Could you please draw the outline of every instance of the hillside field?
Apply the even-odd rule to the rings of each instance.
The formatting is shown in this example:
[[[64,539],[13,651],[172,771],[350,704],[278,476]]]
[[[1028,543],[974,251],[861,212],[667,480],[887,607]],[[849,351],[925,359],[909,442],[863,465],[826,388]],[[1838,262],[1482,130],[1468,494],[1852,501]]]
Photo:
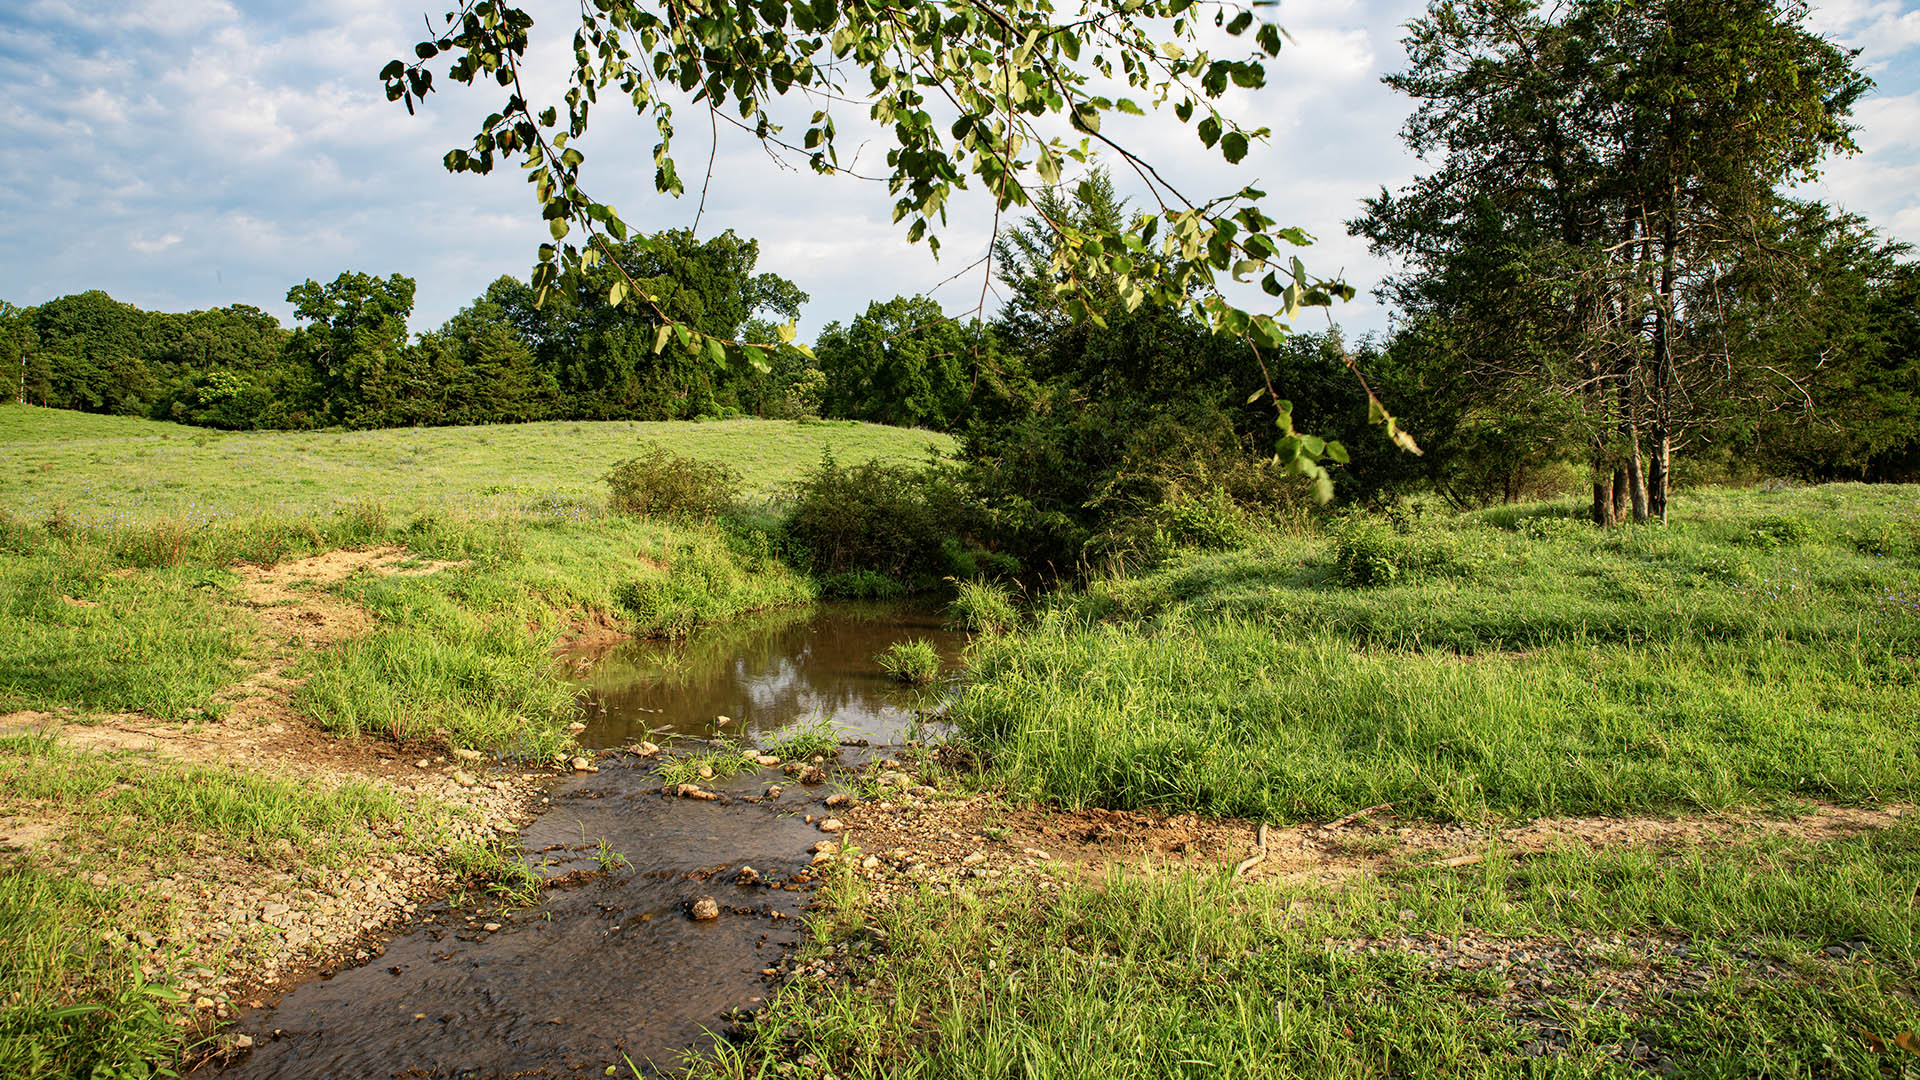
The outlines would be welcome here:
[[[548,422],[480,427],[410,428],[347,432],[226,432],[139,419],[4,403],[0,408],[0,508],[33,519],[61,506],[81,520],[143,522],[171,516],[199,521],[255,512],[308,516],[357,500],[376,500],[397,515],[464,510],[554,509],[603,502],[605,473],[651,440],[679,454],[727,464],[740,472],[751,495],[768,497],[829,451],[844,463],[873,459],[914,462],[954,445],[946,434],[847,421]]]

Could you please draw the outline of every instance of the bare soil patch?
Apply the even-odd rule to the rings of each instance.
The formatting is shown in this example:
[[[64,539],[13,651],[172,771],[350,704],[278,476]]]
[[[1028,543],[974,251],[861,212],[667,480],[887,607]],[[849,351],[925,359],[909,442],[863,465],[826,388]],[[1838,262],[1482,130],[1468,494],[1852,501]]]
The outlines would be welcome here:
[[[180,972],[191,1009],[181,1022],[204,1024],[299,978],[367,959],[396,927],[457,885],[446,858],[456,846],[507,839],[536,814],[550,774],[516,771],[430,749],[331,737],[309,725],[290,703],[299,683],[290,673],[304,651],[338,645],[373,629],[372,615],[329,590],[355,574],[427,575],[464,564],[412,559],[398,546],[335,552],[266,567],[238,565],[243,609],[257,625],[254,672],[217,696],[219,719],[172,724],[137,713],[103,714],[27,711],[0,716],[0,736],[44,731],[68,748],[151,758],[156,769],[172,762],[240,770],[293,780],[323,792],[348,783],[370,783],[399,797],[410,818],[446,820],[440,843],[427,849],[392,826],[368,823],[363,834],[332,838],[363,855],[301,850],[285,840],[265,850],[245,850],[214,836],[173,837],[166,854],[94,851],[85,823],[53,806],[15,804],[0,811],[0,853],[22,855],[40,865],[153,896],[167,904],[168,926],[127,939],[149,973]]]
[[[877,878],[904,881],[956,881],[1025,873],[1048,879],[1099,880],[1112,873],[1152,873],[1173,869],[1210,870],[1245,866],[1242,879],[1280,884],[1327,884],[1413,865],[1468,865],[1496,852],[1528,856],[1571,845],[1597,849],[1634,847],[1673,851],[1782,834],[1816,842],[1843,838],[1890,825],[1914,809],[1903,804],[1869,808],[1817,804],[1793,818],[1741,812],[1680,816],[1542,818],[1522,823],[1486,827],[1394,821],[1383,808],[1335,822],[1268,828],[1263,852],[1258,823],[1141,811],[1066,811],[1008,804],[992,794],[916,798],[904,793],[849,806],[841,813],[853,845],[878,862],[866,869]]]

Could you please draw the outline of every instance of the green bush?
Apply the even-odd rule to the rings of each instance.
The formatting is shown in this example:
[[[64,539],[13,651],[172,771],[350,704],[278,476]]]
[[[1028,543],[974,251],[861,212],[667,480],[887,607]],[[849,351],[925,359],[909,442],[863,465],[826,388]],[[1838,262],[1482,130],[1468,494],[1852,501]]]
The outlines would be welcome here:
[[[994,558],[971,539],[985,527],[982,508],[948,469],[935,465],[916,468],[873,461],[844,467],[828,455],[794,485],[786,534],[830,593],[857,595],[848,588],[876,584],[875,576],[888,578],[914,590],[931,589],[948,576],[969,576]]]
[[[1802,517],[1774,514],[1760,518],[1753,522],[1744,541],[1749,544],[1768,551],[1783,547],[1797,546],[1812,537],[1813,530],[1809,521]]]
[[[1903,519],[1872,518],[1864,522],[1853,531],[1851,538],[1854,547],[1864,555],[1895,558],[1920,556],[1920,519],[1911,518]]]
[[[679,455],[658,444],[648,444],[638,456],[618,463],[604,479],[609,487],[609,506],[614,512],[647,516],[705,520],[715,519],[734,509],[744,486],[740,474],[729,466]]]
[[[1341,582],[1351,587],[1381,586],[1432,578],[1471,577],[1477,569],[1476,561],[1464,552],[1458,540],[1450,535],[1376,517],[1352,516],[1336,524],[1332,530],[1334,564]]]

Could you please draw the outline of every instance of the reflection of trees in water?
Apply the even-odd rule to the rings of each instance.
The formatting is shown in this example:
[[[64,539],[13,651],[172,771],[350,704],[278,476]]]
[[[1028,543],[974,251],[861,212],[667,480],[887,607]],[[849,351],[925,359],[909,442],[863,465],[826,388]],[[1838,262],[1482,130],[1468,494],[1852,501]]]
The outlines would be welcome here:
[[[682,734],[709,732],[716,715],[726,714],[746,723],[731,728],[737,734],[751,728],[767,730],[817,714],[856,726],[913,708],[920,700],[887,681],[872,658],[892,643],[910,638],[928,638],[950,662],[964,645],[964,635],[944,629],[937,615],[898,609],[836,605],[830,608],[769,613],[751,620],[703,629],[681,643],[637,642],[619,647],[597,663],[589,681],[606,720],[617,726],[671,726]]]

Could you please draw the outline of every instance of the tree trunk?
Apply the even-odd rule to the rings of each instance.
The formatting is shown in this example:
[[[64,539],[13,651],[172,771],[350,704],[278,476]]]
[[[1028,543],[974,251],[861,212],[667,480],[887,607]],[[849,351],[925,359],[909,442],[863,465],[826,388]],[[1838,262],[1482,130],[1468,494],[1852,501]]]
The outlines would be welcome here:
[[[1594,524],[1602,528],[1608,528],[1616,524],[1613,473],[1607,460],[1604,442],[1597,434],[1593,440],[1591,463],[1592,495],[1591,517]]]
[[[1629,479],[1628,470],[1625,464],[1616,464],[1612,480],[1612,518],[1615,524],[1627,522],[1631,510],[1629,495]]]
[[[1655,306],[1653,405],[1653,450],[1648,482],[1648,515],[1666,523],[1670,485],[1671,448],[1673,435],[1672,385],[1674,380],[1673,325],[1677,315],[1675,259],[1678,239],[1677,192],[1670,192],[1662,233],[1662,249],[1659,288]]]
[[[1637,523],[1644,523],[1649,517],[1648,489],[1637,426],[1630,424],[1628,430],[1629,453],[1627,466],[1632,518]]]

